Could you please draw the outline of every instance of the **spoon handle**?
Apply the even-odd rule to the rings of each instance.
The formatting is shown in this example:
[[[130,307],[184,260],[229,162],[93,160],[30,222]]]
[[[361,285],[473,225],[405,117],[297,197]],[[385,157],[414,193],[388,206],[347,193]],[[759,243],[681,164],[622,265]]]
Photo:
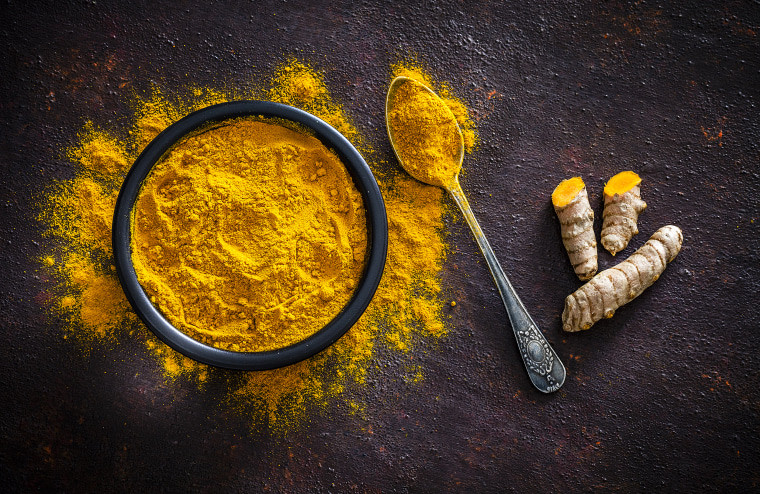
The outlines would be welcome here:
[[[454,183],[447,188],[466,219],[486,260],[504,303],[516,338],[520,353],[531,381],[538,390],[545,393],[556,391],[563,385],[566,375],[565,367],[528,313],[502,269],[490,245],[476,219],[457,179]]]

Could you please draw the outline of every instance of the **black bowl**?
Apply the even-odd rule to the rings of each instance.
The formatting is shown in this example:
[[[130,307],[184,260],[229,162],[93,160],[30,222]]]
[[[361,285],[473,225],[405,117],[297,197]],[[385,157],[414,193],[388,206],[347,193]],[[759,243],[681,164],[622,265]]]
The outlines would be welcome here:
[[[387,220],[384,202],[377,183],[370,169],[360,154],[344,136],[324,121],[304,111],[278,103],[258,101],[235,101],[207,107],[188,115],[161,132],[142,152],[129,171],[118,195],[113,221],[112,240],[117,273],[127,298],[142,321],[166,344],[190,358],[213,366],[244,370],[265,370],[289,365],[315,355],[335,342],[359,319],[371,300],[380,281],[385,264],[388,234]],[[362,196],[367,216],[368,248],[364,272],[352,297],[344,308],[325,326],[306,339],[280,349],[262,352],[234,352],[211,347],[192,338],[171,324],[154,306],[138,281],[131,257],[131,227],[132,211],[143,181],[157,162],[183,137],[202,127],[234,118],[247,116],[270,117],[291,121],[306,127],[327,147],[335,152],[347,168]]]

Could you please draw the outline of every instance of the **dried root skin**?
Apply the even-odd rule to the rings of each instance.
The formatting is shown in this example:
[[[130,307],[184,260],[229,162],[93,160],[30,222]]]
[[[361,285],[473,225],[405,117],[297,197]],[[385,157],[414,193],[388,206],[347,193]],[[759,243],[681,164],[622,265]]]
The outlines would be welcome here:
[[[681,229],[671,224],[661,228],[639,249],[627,259],[616,266],[599,273],[565,300],[565,306],[562,317],[564,331],[572,332],[589,329],[592,325],[601,319],[611,317],[619,307],[633,300],[658,279],[668,263],[672,261],[680,251],[683,240]]]
[[[610,252],[613,256],[627,246],[633,236],[638,233],[637,222],[639,214],[644,211],[647,205],[640,197],[640,178],[634,172],[626,171],[616,175],[609,180],[604,191],[604,201],[603,222],[601,234],[601,242],[604,248]]]
[[[563,243],[575,272],[581,280],[588,280],[597,272],[597,245],[593,230],[594,213],[590,206],[585,186],[583,186],[573,199],[562,206],[558,206],[553,196],[553,204],[561,226],[561,234]],[[562,187],[561,183],[558,188]]]

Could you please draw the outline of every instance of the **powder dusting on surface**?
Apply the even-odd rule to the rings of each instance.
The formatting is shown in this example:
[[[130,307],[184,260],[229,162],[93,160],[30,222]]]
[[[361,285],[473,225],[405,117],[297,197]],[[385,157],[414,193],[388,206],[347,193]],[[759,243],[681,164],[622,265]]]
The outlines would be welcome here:
[[[360,149],[376,174],[386,203],[389,225],[389,250],[384,274],[374,298],[364,315],[337,343],[315,357],[283,369],[243,373],[230,385],[222,407],[231,408],[249,419],[253,431],[265,428],[282,434],[300,427],[307,419],[337,400],[344,402],[348,410],[358,413],[363,409],[360,397],[350,389],[360,386],[376,365],[376,350],[381,347],[405,354],[413,351],[418,338],[438,338],[446,334],[440,274],[446,251],[443,235],[444,190],[421,183],[377,159],[340,104],[332,99],[322,73],[303,61],[291,60],[274,70],[270,87],[246,94],[231,95],[213,88],[188,88],[183,101],[170,100],[158,89],[134,102],[134,124],[127,136],[86,125],[72,149],[67,151],[75,175],[52,186],[38,218],[47,228],[49,252],[40,257],[40,269],[50,274],[50,309],[63,321],[69,321],[66,336],[76,338],[84,348],[135,340],[143,342],[168,381],[182,378],[198,382],[201,387],[216,374],[223,380],[227,371],[215,369],[183,357],[155,338],[137,319],[123,295],[114,271],[110,243],[110,226],[116,195],[128,168],[146,144],[170,124],[190,112],[209,105],[242,97],[274,100],[304,109],[329,122]],[[475,143],[474,130],[465,112],[456,113],[466,137],[470,132],[469,151]],[[450,97],[417,68],[398,64],[393,71],[415,71],[444,97]],[[423,379],[424,370],[410,364],[406,381],[416,383]]]

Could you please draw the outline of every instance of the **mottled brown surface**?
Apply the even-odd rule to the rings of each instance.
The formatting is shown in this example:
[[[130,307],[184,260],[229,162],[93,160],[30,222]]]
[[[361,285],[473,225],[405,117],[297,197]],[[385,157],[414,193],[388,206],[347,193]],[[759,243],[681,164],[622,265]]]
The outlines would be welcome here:
[[[370,492],[608,490],[748,491],[760,489],[759,295],[760,291],[760,148],[760,7],[752,1],[670,3],[574,2],[457,3],[419,7],[356,1],[302,5],[295,2],[131,2],[104,2],[9,2],[0,9],[0,372],[0,476],[3,491],[366,491]],[[145,92],[154,81],[166,88],[198,84],[249,84],[289,54],[307,58],[326,68],[330,86],[380,153],[392,159],[382,123],[389,64],[408,51],[414,52],[474,107],[482,140],[479,150],[466,158],[463,185],[490,241],[526,305],[567,366],[568,380],[561,392],[544,397],[531,388],[508,328],[502,304],[463,221],[451,225],[453,248],[445,269],[447,296],[457,300],[449,339],[420,348],[412,357],[427,377],[419,386],[396,378],[409,358],[382,354],[362,397],[367,403],[367,419],[348,414],[340,405],[317,411],[303,431],[284,439],[250,433],[243,420],[216,407],[219,390],[198,391],[191,383],[163,384],[152,362],[135,344],[82,356],[41,309],[45,284],[35,276],[32,258],[41,252],[41,226],[32,219],[36,197],[52,179],[71,176],[58,151],[73,141],[84,120],[123,130],[128,91]],[[582,174],[599,219],[604,180],[627,167],[643,176],[642,196],[650,206],[638,221],[641,233],[621,255],[627,256],[662,224],[679,224],[686,238],[683,252],[650,290],[587,333],[566,335],[559,329],[563,298],[579,285],[566,259],[549,195],[562,178]],[[600,250],[600,268],[609,267],[615,260]]]

